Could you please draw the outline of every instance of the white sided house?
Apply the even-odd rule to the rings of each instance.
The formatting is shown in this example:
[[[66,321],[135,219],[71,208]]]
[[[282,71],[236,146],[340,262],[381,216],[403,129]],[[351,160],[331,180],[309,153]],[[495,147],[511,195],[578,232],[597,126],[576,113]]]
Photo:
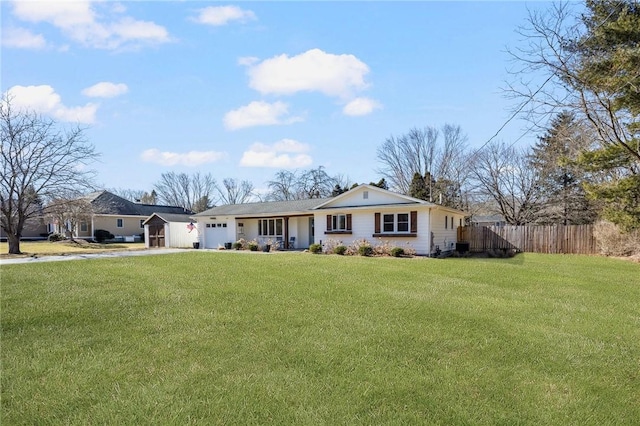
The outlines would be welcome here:
[[[315,243],[322,244],[339,241],[344,245],[349,245],[357,241],[366,240],[372,245],[381,243],[404,248],[410,247],[419,255],[431,255],[454,250],[457,237],[457,227],[464,224],[464,212],[386,190],[370,185],[361,185],[332,198],[273,202],[265,202],[218,206],[193,216],[197,223],[200,248],[219,248],[241,239],[255,240],[261,245],[278,243],[279,248],[290,249],[304,249]]]

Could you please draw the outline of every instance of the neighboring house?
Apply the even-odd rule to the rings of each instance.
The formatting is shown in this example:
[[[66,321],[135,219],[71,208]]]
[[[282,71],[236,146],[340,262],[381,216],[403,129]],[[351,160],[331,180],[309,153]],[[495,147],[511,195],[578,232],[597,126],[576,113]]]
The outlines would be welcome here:
[[[361,185],[333,198],[240,204],[216,207],[192,216],[197,222],[200,246],[206,248],[216,248],[240,239],[257,240],[259,244],[278,241],[283,248],[296,249],[308,248],[313,243],[325,243],[329,240],[340,241],[346,246],[363,239],[374,245],[380,242],[387,242],[392,245],[402,247],[410,246],[420,255],[429,255],[454,250],[457,236],[457,227],[464,224],[464,212],[389,191],[370,185]]]
[[[39,240],[46,239],[48,235],[48,226],[41,217],[35,217],[37,218],[32,218],[26,221],[23,228],[21,236],[21,240]],[[0,241],[7,241],[7,236],[4,230],[0,227]]]
[[[486,215],[482,216],[478,215],[479,216],[473,216],[470,221],[471,226],[506,226],[506,221],[502,215]]]
[[[153,213],[174,214],[181,214],[187,217],[194,213],[181,207],[143,204],[132,202],[107,191],[103,190],[89,194],[82,198],[90,204],[90,219],[81,222],[73,232],[74,238],[93,238],[94,232],[99,229],[108,231],[117,237],[123,237],[127,239],[133,239],[143,233],[145,229],[144,223]],[[53,225],[56,232],[61,232],[60,225]]]
[[[144,222],[145,240],[145,244],[146,248],[162,247],[187,248],[193,247],[193,243],[198,242],[198,232],[196,227],[188,215],[182,214],[160,213],[154,213]]]

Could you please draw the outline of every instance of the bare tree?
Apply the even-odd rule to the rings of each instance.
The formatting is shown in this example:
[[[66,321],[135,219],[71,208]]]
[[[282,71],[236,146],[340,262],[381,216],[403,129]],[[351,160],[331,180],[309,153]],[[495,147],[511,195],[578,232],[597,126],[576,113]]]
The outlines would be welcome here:
[[[377,153],[379,162],[383,165],[379,171],[392,189],[405,194],[415,193],[416,175],[427,184],[423,195],[428,201],[440,202],[454,208],[465,208],[463,200],[468,189],[468,183],[470,174],[468,144],[468,139],[459,125],[446,124],[439,130],[432,127],[427,127],[423,129],[412,129],[408,133],[397,138],[392,137],[387,139],[378,149]]]
[[[472,167],[474,177],[477,182],[479,194],[486,200],[493,200],[498,209],[495,213],[502,214],[508,224],[521,225],[533,222],[541,206],[541,192],[539,186],[539,173],[529,162],[530,154],[526,151],[520,150],[500,142],[492,142],[476,153]]]
[[[81,198],[66,199],[64,198],[57,198],[48,203],[44,210],[45,217],[54,223],[58,224],[61,230],[67,238],[73,239],[74,233],[78,232],[81,223],[85,221],[90,221],[93,213],[93,208],[91,204],[87,199]]]
[[[1,156],[2,174],[0,178],[0,225],[7,235],[10,254],[20,254],[20,239],[26,221],[42,215],[41,207],[43,203],[66,194],[79,194],[82,190],[91,188],[96,173],[88,167],[98,156],[93,146],[86,141],[83,128],[75,127],[64,131],[58,130],[55,121],[41,117],[34,112],[25,110],[17,111],[11,107],[11,100],[5,96],[0,100]]]
[[[175,206],[179,206],[197,212],[205,210],[211,206],[214,194],[216,190],[216,181],[211,174],[203,174],[197,173],[190,175],[183,173],[168,172],[161,175],[161,181],[153,185],[160,203]]]
[[[423,129],[412,128],[407,134],[396,137],[392,136],[386,139],[384,143],[377,149],[377,157],[382,166],[378,171],[385,179],[392,189],[402,193],[408,193],[414,173],[425,175],[434,169],[436,149],[439,132],[436,128],[428,127]]]
[[[270,191],[266,198],[275,201],[284,201],[306,199],[330,197],[336,185],[340,184],[342,177],[332,177],[327,174],[322,165],[315,169],[311,169],[303,171],[292,171],[282,170],[276,173],[274,180],[269,181],[268,184]]]
[[[316,169],[311,169],[303,173],[298,180],[298,192],[303,199],[323,198],[330,197],[337,182],[335,178],[329,176],[321,165]]]
[[[132,202],[139,202],[143,198],[146,193],[144,190],[134,189],[117,188],[113,188],[108,190],[110,192],[120,197],[128,200]]]
[[[281,170],[276,173],[273,180],[268,181],[267,184],[270,190],[269,194],[266,197],[267,200],[278,201],[286,201],[299,199],[296,191],[296,187],[298,178],[295,171]]]
[[[223,188],[217,187],[220,201],[225,204],[240,204],[250,202],[254,196],[254,184],[247,180],[239,181],[232,178],[225,178],[223,181]]]

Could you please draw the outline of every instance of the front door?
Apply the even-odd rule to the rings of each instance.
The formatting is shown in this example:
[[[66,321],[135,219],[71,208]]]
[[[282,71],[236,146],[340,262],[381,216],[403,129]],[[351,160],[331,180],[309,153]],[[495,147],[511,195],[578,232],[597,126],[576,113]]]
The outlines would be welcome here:
[[[309,220],[309,245],[314,244],[315,240],[314,239],[314,217],[310,217]]]

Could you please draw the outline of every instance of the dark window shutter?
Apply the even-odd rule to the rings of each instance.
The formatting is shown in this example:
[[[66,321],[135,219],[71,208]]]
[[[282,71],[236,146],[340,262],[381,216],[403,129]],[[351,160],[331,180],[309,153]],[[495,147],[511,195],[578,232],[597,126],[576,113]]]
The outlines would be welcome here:
[[[352,214],[347,214],[346,217],[346,229],[349,231],[353,230],[352,229]]]
[[[327,231],[331,231],[332,229],[332,215],[327,215],[326,220],[326,229]]]
[[[375,213],[374,218],[375,221],[374,226],[374,231],[376,234],[380,233],[381,218],[381,214],[379,213]]]
[[[413,233],[417,233],[418,213],[417,211],[411,211],[410,214],[410,232]]]

